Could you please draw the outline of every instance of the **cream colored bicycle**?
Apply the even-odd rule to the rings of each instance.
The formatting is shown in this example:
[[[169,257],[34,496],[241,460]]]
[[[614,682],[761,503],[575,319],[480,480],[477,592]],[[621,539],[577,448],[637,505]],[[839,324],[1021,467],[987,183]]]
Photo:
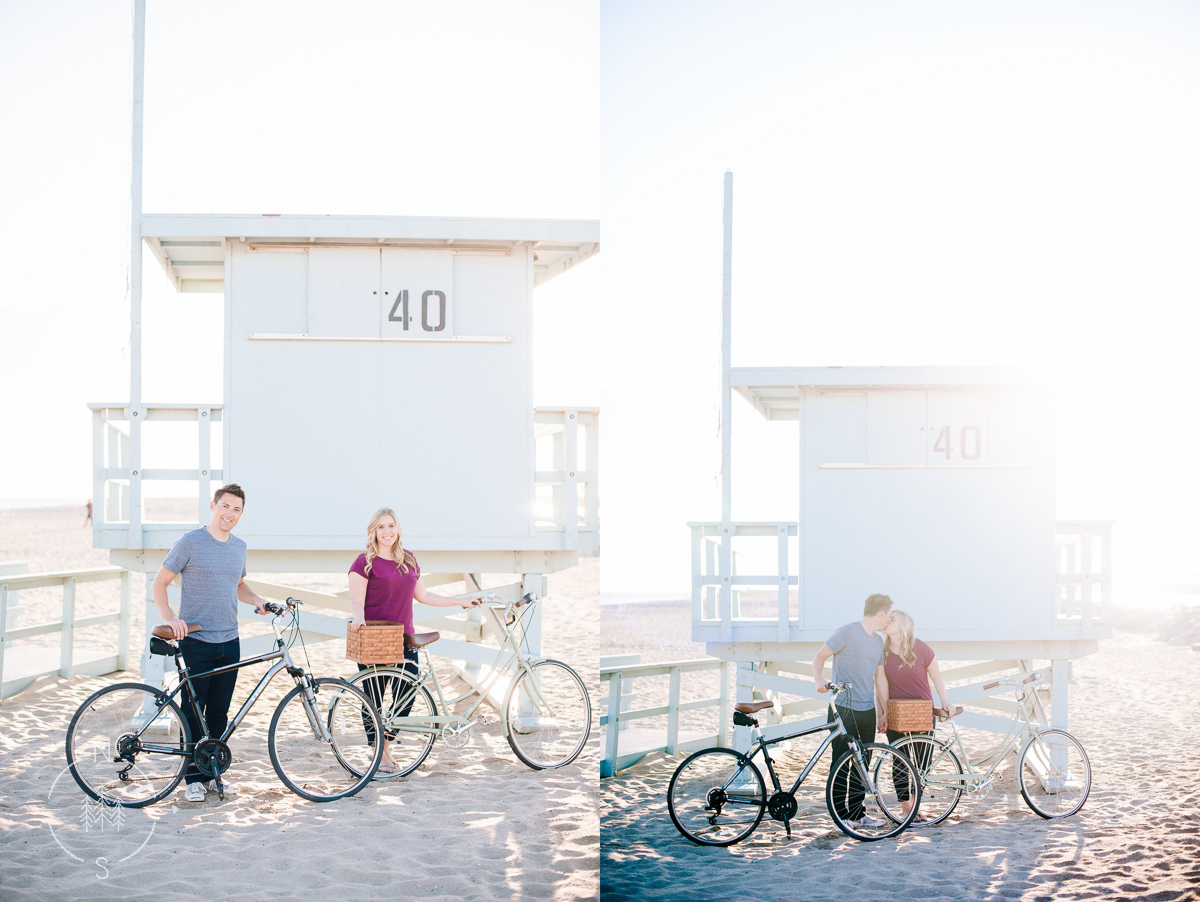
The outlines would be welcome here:
[[[481,684],[456,697],[447,698],[435,667],[429,661],[427,647],[441,638],[439,633],[405,634],[405,643],[423,654],[423,663],[415,674],[401,667],[375,666],[349,677],[349,682],[366,693],[379,708],[392,767],[381,767],[375,779],[402,777],[414,771],[426,758],[438,737],[453,750],[466,746],[475,725],[489,726],[491,720],[480,710],[490,692],[509,683],[500,712],[503,733],[517,758],[536,770],[564,767],[576,759],[585,745],[591,728],[591,704],[582,678],[566,663],[529,654],[524,629],[540,597],[530,592],[517,601],[508,604],[493,594],[484,597],[483,606],[505,638]],[[477,695],[463,713],[454,714],[453,707]]]
[[[986,754],[973,761],[967,753],[957,726],[949,712],[944,709],[934,709],[937,716],[934,735],[911,735],[894,743],[918,768],[921,783],[919,814],[911,826],[920,827],[940,823],[950,815],[963,795],[976,800],[985,798],[1000,777],[999,769],[1009,753],[1020,748],[1016,764],[1016,777],[1022,796],[1032,811],[1044,818],[1053,819],[1074,815],[1084,806],[1091,788],[1090,762],[1081,744],[1068,731],[1044,727],[1035,720],[1031,711],[1033,694],[1043,679],[1038,672],[1019,682],[1009,677],[986,684],[985,691],[1007,684],[1016,690],[1018,706],[1006,736]],[[957,754],[950,740],[937,735],[936,725],[950,723]]]

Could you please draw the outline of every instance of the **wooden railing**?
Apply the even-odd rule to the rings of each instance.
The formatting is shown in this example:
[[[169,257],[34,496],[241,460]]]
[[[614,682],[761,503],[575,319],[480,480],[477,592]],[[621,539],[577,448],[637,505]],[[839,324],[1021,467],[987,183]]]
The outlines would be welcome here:
[[[550,470],[535,470],[535,505],[537,487],[550,487],[549,521],[539,516],[538,531],[562,531],[564,535],[564,549],[590,551],[599,549],[599,408],[561,408],[539,407],[534,410],[535,442],[550,442],[552,449]]]
[[[1112,612],[1111,531],[1115,521],[1060,521],[1056,524],[1057,542],[1057,579],[1059,595],[1059,608],[1056,615],[1059,623],[1080,623],[1084,638],[1092,638],[1096,623],[1112,624]]]
[[[618,771],[635,763],[646,755],[655,752],[674,754],[715,745],[728,745],[731,722],[731,710],[728,689],[730,662],[707,658],[643,665],[625,664],[600,668],[601,682],[608,682],[607,711],[600,718],[600,726],[607,728],[600,777],[611,777]],[[622,711],[622,700],[631,697],[630,685],[633,680],[664,675],[669,677],[668,701],[666,705]],[[721,687],[719,697],[680,702],[682,674],[718,669]],[[680,712],[706,707],[718,707],[718,723],[716,732],[681,734],[679,720]],[[665,731],[621,729],[635,721],[665,715],[668,719]]]
[[[68,679],[76,674],[97,675],[127,669],[129,665],[131,596],[130,591],[130,571],[112,567],[36,574],[0,576],[0,698],[7,698],[41,676],[55,674]],[[56,586],[62,589],[62,614],[60,620],[11,629],[6,624],[9,607],[9,594],[31,589]],[[120,602],[118,611],[77,618],[75,612],[77,584],[108,580],[120,580]],[[117,653],[74,663],[75,629],[115,621],[119,623]],[[26,649],[14,646],[5,649],[12,641],[55,632],[61,633],[57,666],[45,667],[45,663],[53,661],[54,649]],[[22,659],[27,658],[19,676],[5,677],[5,658],[32,651],[32,656],[23,654]]]

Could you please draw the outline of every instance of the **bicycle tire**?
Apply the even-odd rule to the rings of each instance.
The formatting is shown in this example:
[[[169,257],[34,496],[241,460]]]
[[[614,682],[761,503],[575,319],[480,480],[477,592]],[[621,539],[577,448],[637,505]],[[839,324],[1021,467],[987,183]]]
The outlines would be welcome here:
[[[98,801],[130,808],[144,807],[162,799],[175,789],[183,777],[191,755],[185,753],[193,740],[180,707],[161,690],[147,684],[129,682],[106,687],[90,695],[75,712],[66,732],[66,755],[71,775],[87,795]],[[145,723],[147,718],[151,725],[136,741],[132,734]],[[145,745],[176,750],[174,754],[155,751]]]
[[[937,781],[940,773],[951,774],[963,774],[962,765],[956,754],[948,744],[929,736],[910,736],[898,740],[893,747],[904,753],[917,769],[921,782],[920,802],[918,816],[924,816],[924,821],[915,821],[910,825],[915,828],[933,826],[945,820],[957,806],[963,791],[961,782],[956,786],[936,782],[931,786],[930,779]]]
[[[896,836],[910,825],[920,805],[920,782],[917,770],[905,755],[889,745],[870,743],[861,745],[867,770],[874,772],[875,793],[858,797],[858,793],[865,792],[865,778],[869,775],[862,772],[852,749],[842,755],[830,770],[826,788],[826,802],[830,816],[842,832],[858,840],[868,842]],[[903,782],[916,796],[916,803],[908,812],[904,812],[898,787]],[[878,809],[883,818],[875,817],[870,811],[871,804]]]
[[[762,774],[751,759],[730,749],[711,748],[694,753],[682,762],[672,776],[667,792],[668,810],[672,821],[681,834],[693,843],[711,846],[729,846],[752,834],[762,820],[766,809],[766,790]]]
[[[423,763],[430,752],[437,737],[437,725],[433,723],[406,726],[403,717],[434,718],[438,712],[434,699],[426,687],[418,683],[409,672],[394,667],[379,667],[358,672],[350,677],[349,682],[363,690],[374,704],[378,698],[378,708],[383,724],[383,731],[388,743],[387,748],[396,767],[394,772],[384,772],[382,762],[375,776],[375,780],[390,780],[408,775]],[[383,703],[390,695],[390,701]]]
[[[1084,806],[1091,789],[1091,771],[1090,762],[1082,746],[1074,736],[1064,730],[1051,729],[1038,732],[1026,743],[1018,758],[1016,769],[1021,794],[1030,809],[1043,818],[1055,819],[1074,815]]]
[[[591,722],[591,704],[584,682],[571,667],[560,661],[545,659],[532,665],[532,669],[522,671],[510,688],[504,702],[503,730],[508,743],[518,758],[529,767],[538,770],[560,768],[573,762],[582,751],[590,734]]]
[[[273,714],[268,733],[268,750],[273,767],[283,783],[296,794],[315,802],[333,801],[355,795],[372,780],[382,757],[382,745],[369,743],[364,718],[374,727],[376,737],[383,731],[379,713],[362,690],[342,679],[320,678],[312,680],[314,692],[313,710],[307,706],[304,685],[295,686],[281,701]],[[347,695],[354,696],[359,706],[342,704]],[[330,739],[326,740],[319,734],[321,725],[329,731]]]

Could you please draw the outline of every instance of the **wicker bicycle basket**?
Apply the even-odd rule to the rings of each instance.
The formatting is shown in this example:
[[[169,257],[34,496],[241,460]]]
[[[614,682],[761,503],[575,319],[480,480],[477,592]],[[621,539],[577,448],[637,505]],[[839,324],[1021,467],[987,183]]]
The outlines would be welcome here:
[[[900,732],[927,732],[933,729],[932,701],[928,699],[890,699],[888,703],[887,720],[888,729]]]
[[[347,623],[346,647],[346,657],[360,664],[388,664],[403,663],[405,659],[404,625],[390,621],[376,621],[372,620],[356,631],[351,623]]]

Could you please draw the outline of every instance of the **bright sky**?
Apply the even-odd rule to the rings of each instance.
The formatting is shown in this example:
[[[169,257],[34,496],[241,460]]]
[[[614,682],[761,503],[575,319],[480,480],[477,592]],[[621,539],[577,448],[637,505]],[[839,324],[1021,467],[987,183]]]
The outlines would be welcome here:
[[[734,364],[1024,364],[1041,368],[1058,387],[1058,517],[1116,518],[1117,579],[1173,582],[1196,578],[1198,546],[1194,334],[1200,195],[1200,9],[1191,3],[635,2],[390,3],[216,2],[185,4],[148,0],[145,207],[146,212],[338,213],[602,219],[602,255],[535,292],[535,403],[602,404],[604,592],[687,592],[689,519],[717,519],[721,174],[735,172]],[[91,493],[88,401],[127,398],[126,315],[130,16],[127,0],[0,2],[0,243],[8,265],[0,302],[0,384],[8,416],[0,447],[0,497],[83,498]],[[146,267],[146,397],[171,401],[220,398],[219,296],[176,295],[150,259]],[[795,519],[794,424],[759,421],[735,398],[735,519]]]

